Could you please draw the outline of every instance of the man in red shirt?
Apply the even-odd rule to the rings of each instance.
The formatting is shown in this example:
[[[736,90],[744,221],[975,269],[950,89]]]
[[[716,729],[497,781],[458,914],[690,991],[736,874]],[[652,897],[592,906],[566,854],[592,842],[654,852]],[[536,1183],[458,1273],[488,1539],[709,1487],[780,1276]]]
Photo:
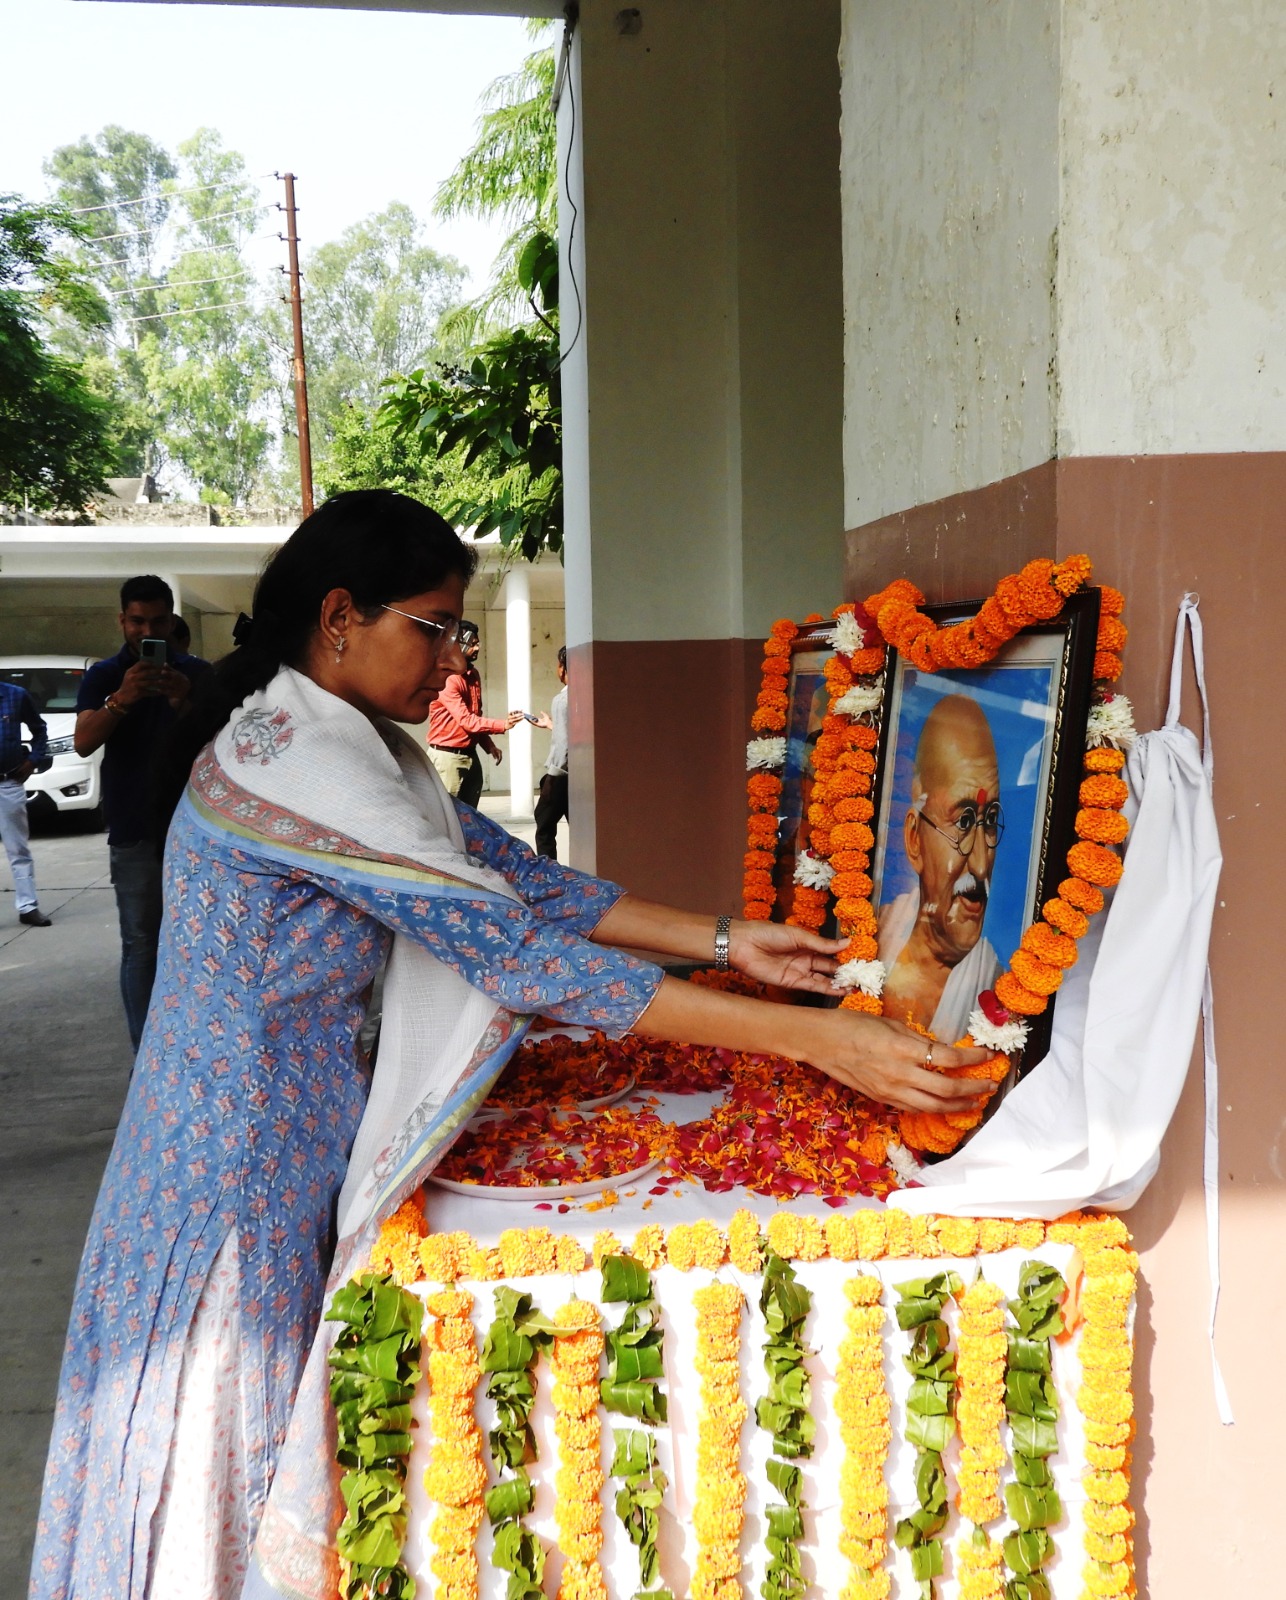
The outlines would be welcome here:
[[[428,753],[449,794],[476,808],[481,795],[484,780],[478,752],[479,745],[498,763],[503,757],[490,735],[506,732],[523,719],[522,711],[511,711],[505,719],[483,717],[481,680],[474,664],[480,649],[479,631],[475,623],[465,620],[459,626],[459,644],[469,665],[464,675],[451,674],[431,707],[427,735]]]

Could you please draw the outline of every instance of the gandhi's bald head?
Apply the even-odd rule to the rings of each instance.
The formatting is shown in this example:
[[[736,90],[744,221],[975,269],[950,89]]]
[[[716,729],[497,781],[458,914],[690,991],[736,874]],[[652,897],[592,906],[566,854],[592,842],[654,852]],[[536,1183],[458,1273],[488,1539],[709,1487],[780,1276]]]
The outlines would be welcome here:
[[[988,787],[988,798],[995,798],[998,787],[998,765],[994,739],[984,713],[976,702],[962,695],[950,695],[941,699],[925,719],[916,748],[912,781],[913,797],[919,809],[930,794],[943,789],[954,790],[963,768],[981,764],[995,779]]]
[[[920,922],[941,963],[953,966],[974,948],[981,936],[995,855],[995,834],[988,845],[985,828],[974,825],[964,855],[959,848],[960,830],[1000,798],[997,750],[987,719],[976,702],[960,694],[942,698],[925,719],[916,748],[912,782],[912,807],[905,820],[904,838],[907,857],[920,882]]]

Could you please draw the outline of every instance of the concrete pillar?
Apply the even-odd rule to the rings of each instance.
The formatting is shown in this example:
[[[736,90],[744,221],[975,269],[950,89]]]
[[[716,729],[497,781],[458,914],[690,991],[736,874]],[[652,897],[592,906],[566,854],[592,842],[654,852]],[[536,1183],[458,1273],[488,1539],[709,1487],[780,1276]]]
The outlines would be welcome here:
[[[1286,1285],[1267,1261],[1286,1224],[1286,1079],[1279,1067],[1280,940],[1276,909],[1286,898],[1286,859],[1277,844],[1286,770],[1280,706],[1280,597],[1285,590],[1286,284],[1286,211],[1281,204],[1281,75],[1286,56],[1286,11],[1261,0],[1032,0],[1017,6],[970,0],[845,0],[843,185],[845,208],[847,589],[855,598],[906,574],[934,600],[977,595],[1027,557],[1088,552],[1103,579],[1127,593],[1124,689],[1146,729],[1163,717],[1175,608],[1186,589],[1201,593],[1224,861],[1211,952],[1221,1063],[1222,1284],[1217,1342],[1238,1425],[1220,1426],[1210,1383],[1202,1171],[1203,1097],[1198,1056],[1166,1138],[1159,1175],[1128,1217],[1142,1259],[1134,1367],[1138,1593],[1162,1600],[1248,1592],[1281,1565],[1276,1530],[1249,1490],[1279,1474],[1281,1405],[1263,1400],[1263,1330],[1286,1322]],[[1190,683],[1185,720],[1200,727]]]
[[[166,571],[157,574],[164,582],[168,584],[173,594],[173,601],[174,611],[176,615],[181,613],[183,602],[183,593],[181,584],[175,572]]]
[[[561,284],[567,521],[566,558],[574,860],[651,897],[710,911],[739,904],[742,847],[730,820],[745,809],[744,749],[762,640],[774,618],[833,606],[840,590],[842,327],[838,162],[838,0],[652,0],[637,32],[621,33],[614,0],[582,4],[572,67],[559,111],[567,194],[560,207],[565,263]]]
[[[506,632],[506,660],[507,710],[531,711],[531,615],[529,570],[524,563],[511,568],[505,579],[503,600]],[[531,818],[533,803],[532,726],[523,720],[507,735],[510,777],[510,816],[516,819]]]

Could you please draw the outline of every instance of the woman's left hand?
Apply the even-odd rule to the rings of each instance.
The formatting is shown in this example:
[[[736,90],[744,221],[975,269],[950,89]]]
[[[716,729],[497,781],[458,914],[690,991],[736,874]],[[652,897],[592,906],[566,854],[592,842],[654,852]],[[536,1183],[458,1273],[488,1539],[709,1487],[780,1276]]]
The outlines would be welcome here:
[[[736,970],[767,984],[831,995],[836,993],[831,981],[836,965],[836,954],[845,947],[845,940],[828,940],[810,929],[773,922],[736,920],[730,925],[729,962]]]

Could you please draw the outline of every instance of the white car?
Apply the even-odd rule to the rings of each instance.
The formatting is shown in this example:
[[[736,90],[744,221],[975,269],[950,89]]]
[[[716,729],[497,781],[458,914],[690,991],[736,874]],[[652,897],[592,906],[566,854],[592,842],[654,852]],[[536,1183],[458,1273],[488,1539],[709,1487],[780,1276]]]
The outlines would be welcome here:
[[[30,815],[81,813],[90,827],[103,827],[101,777],[102,747],[88,758],[77,755],[74,748],[75,705],[83,674],[96,658],[65,655],[32,655],[24,656],[0,656],[0,680],[25,688],[46,724],[52,765],[46,771],[29,776],[24,785]]]

